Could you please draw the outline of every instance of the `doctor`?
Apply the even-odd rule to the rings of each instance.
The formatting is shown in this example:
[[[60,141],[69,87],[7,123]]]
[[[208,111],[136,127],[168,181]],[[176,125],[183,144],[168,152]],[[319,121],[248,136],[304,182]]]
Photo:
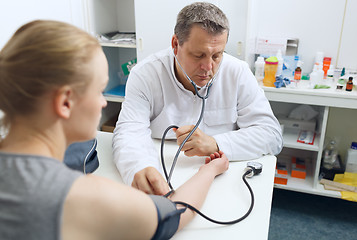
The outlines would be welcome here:
[[[184,146],[182,150],[186,156],[208,156],[212,153],[221,150],[232,160],[244,160],[257,158],[265,154],[278,154],[282,148],[282,138],[280,126],[272,111],[268,101],[246,63],[224,52],[229,33],[229,23],[224,13],[214,5],[209,3],[199,2],[185,7],[179,12],[171,43],[171,47],[150,56],[137,64],[131,71],[126,88],[126,96],[114,131],[113,144],[114,160],[125,182],[147,193],[162,195],[169,191],[168,185],[162,176],[158,155],[151,138],[161,138],[166,128],[171,125],[177,125],[179,128],[169,132],[166,138],[177,139],[178,146],[194,126],[200,115],[202,103],[188,77],[197,85],[199,94],[204,97],[208,89],[206,84],[214,77],[201,124]]]

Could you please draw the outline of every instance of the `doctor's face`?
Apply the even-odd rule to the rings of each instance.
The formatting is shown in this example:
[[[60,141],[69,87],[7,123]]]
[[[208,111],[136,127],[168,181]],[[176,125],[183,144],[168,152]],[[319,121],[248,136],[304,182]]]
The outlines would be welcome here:
[[[222,59],[227,40],[227,32],[216,35],[212,35],[208,33],[203,29],[198,26],[193,26],[190,33],[188,40],[181,45],[179,45],[176,35],[173,36],[172,43],[175,54],[182,67],[193,82],[195,82],[197,86],[201,87],[205,86],[218,70],[220,63]],[[181,70],[175,61],[175,72],[176,76],[186,89],[193,91],[195,90],[192,85]]]

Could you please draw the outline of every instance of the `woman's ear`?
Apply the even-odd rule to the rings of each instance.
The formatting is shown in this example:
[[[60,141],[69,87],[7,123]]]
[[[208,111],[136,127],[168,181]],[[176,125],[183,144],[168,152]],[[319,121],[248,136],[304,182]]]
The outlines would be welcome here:
[[[74,101],[74,94],[73,89],[69,86],[63,86],[55,92],[54,103],[54,109],[56,114],[62,118],[67,119],[70,117],[72,109],[73,109]]]

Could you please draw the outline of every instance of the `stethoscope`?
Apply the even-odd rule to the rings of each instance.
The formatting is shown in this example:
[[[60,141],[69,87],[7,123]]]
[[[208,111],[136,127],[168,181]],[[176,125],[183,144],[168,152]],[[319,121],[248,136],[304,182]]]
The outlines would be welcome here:
[[[205,89],[206,87],[206,94],[203,96],[199,94],[198,88],[196,84],[188,75],[179,62],[174,52],[173,53],[174,57],[179,67],[186,77],[191,83],[193,86],[195,90],[196,95],[201,99],[202,99],[202,103],[201,112],[198,120],[194,127],[186,137],[180,145],[178,149],[174,158],[173,164],[172,164],[169,175],[168,176],[165,167],[163,169],[165,175],[169,186],[173,191],[173,188],[170,183],[174,168],[175,168],[178,157],[184,145],[187,141],[192,135],[198,127],[202,120],[205,107],[205,100],[208,98],[210,89],[219,71],[222,60],[221,61],[218,68],[217,72],[214,75],[207,83],[204,87]],[[161,159],[163,159],[163,147],[165,138],[168,131],[173,128],[177,128],[179,127],[175,125],[171,125],[165,130],[162,138],[161,147]]]
[[[173,128],[178,128],[178,126],[174,125],[169,126],[164,132],[161,142],[161,161],[166,180],[171,190],[164,196],[167,197],[171,195],[174,191],[174,189],[171,184],[171,178],[178,159],[178,157],[184,145],[198,127],[202,120],[205,107],[205,100],[208,98],[210,89],[220,69],[221,64],[224,58],[222,58],[217,71],[204,87],[207,89],[204,96],[200,95],[196,83],[194,83],[183,68],[177,58],[177,57],[173,51],[174,58],[178,65],[181,70],[194,87],[196,95],[202,99],[202,106],[200,115],[198,120],[194,127],[180,145],[177,151],[172,164],[169,175],[167,173],[164,160],[164,154],[163,149],[166,136],[169,130]],[[262,164],[255,162],[248,162],[247,167],[244,174],[243,174],[242,178],[248,189],[251,195],[251,203],[250,207],[246,213],[241,217],[237,219],[230,221],[218,221],[208,217],[191,205],[187,203],[180,201],[176,201],[173,203],[183,205],[186,209],[188,208],[194,211],[204,218],[214,223],[219,224],[228,225],[237,223],[241,221],[247,217],[251,212],[253,208],[254,204],[254,195],[252,190],[245,177],[251,177],[258,174],[262,172]]]

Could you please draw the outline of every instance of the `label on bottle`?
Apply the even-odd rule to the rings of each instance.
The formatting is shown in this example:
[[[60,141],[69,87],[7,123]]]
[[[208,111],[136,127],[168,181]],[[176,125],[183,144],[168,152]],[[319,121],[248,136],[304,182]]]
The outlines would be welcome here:
[[[294,78],[296,80],[301,80],[301,72],[299,72],[295,71]]]

